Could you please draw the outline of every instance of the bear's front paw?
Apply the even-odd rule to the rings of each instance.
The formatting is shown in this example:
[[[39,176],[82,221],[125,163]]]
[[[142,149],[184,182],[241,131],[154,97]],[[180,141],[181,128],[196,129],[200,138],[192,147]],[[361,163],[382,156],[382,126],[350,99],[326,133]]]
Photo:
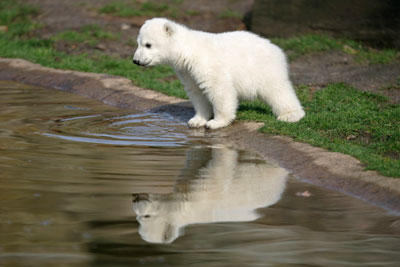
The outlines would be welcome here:
[[[229,121],[219,120],[215,120],[213,119],[211,120],[206,123],[206,127],[209,129],[216,129],[224,127],[229,125],[230,123]]]
[[[188,126],[192,128],[197,128],[205,126],[207,122],[207,120],[203,118],[199,117],[195,117],[197,116],[194,117],[188,121]]]

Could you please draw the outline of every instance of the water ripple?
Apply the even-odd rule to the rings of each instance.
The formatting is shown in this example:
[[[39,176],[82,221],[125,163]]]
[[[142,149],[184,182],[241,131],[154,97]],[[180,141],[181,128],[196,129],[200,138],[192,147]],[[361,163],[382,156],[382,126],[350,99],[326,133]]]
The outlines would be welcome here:
[[[57,119],[50,129],[50,132],[40,133],[47,137],[56,138],[69,141],[77,142],[124,146],[143,146],[170,147],[186,145],[188,140],[184,124],[175,120],[170,116],[166,114],[143,113],[139,114],[119,115],[110,117],[98,114],[72,117]]]

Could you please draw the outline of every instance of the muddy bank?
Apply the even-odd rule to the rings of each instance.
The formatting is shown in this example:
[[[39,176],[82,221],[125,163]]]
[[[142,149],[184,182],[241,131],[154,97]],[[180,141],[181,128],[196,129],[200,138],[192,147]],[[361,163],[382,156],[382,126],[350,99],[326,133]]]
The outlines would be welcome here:
[[[203,137],[205,142],[219,143],[224,142],[236,148],[255,151],[261,155],[267,160],[275,163],[289,170],[300,179],[313,184],[355,196],[388,209],[400,212],[400,179],[385,177],[374,171],[363,171],[363,165],[357,160],[350,156],[313,147],[307,144],[293,142],[290,138],[278,136],[267,136],[258,132],[260,124],[254,123],[235,122],[232,126],[216,131],[207,131],[203,129],[192,130],[198,135]],[[127,79],[108,75],[59,70],[48,68],[19,59],[0,59],[0,80],[6,80],[20,82],[52,89],[57,89],[89,97],[120,108],[141,111],[166,112],[181,120],[186,121],[193,115],[193,109],[188,101],[167,96],[150,90],[146,90],[135,86]]]

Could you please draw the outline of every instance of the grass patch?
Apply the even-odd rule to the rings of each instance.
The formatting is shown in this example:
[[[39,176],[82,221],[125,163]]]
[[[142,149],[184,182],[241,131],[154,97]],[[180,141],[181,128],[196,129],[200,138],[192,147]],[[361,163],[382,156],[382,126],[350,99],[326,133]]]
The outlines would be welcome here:
[[[366,165],[366,170],[377,170],[386,176],[400,177],[400,163],[399,159],[400,149],[400,105],[390,105],[385,97],[378,95],[359,91],[345,84],[330,84],[323,90],[313,93],[309,87],[301,85],[298,89],[298,95],[307,113],[306,117],[299,122],[294,124],[277,121],[269,107],[259,102],[246,102],[241,104],[238,114],[239,118],[245,120],[254,120],[266,123],[261,131],[272,135],[277,134],[289,136],[299,141],[326,148],[332,151],[348,154],[357,158]]]
[[[51,40],[58,41],[62,40],[71,43],[85,43],[94,46],[98,44],[101,40],[110,39],[116,39],[116,36],[110,32],[103,30],[99,26],[95,25],[86,25],[81,29],[77,31],[69,30],[71,31],[65,31],[57,34],[52,37]]]
[[[201,12],[197,10],[186,10],[185,13],[186,15],[191,16],[197,16],[201,14]]]
[[[302,36],[289,38],[271,38],[271,41],[276,44],[289,53],[289,60],[293,60],[303,55],[313,52],[318,52],[332,50],[342,51],[348,54],[353,54],[359,62],[365,62],[371,64],[387,64],[399,59],[399,52],[395,50],[391,49],[377,50],[366,47],[359,43],[351,40],[341,39],[335,39],[327,36],[310,34]]]
[[[399,52],[395,50],[389,49],[381,50],[377,50],[368,48],[366,49],[361,49],[356,55],[359,61],[363,62],[367,62],[371,64],[385,64],[390,63],[394,61],[399,58]]]
[[[101,54],[90,57],[84,54],[78,55],[71,55],[55,50],[52,46],[52,42],[48,40],[33,39],[27,40],[11,40],[0,37],[0,57],[13,58],[23,58],[38,64],[49,67],[61,69],[68,69],[86,72],[104,73],[121,76],[131,79],[136,85],[158,91],[170,95],[176,96],[182,98],[186,98],[185,92],[179,82],[180,81],[168,79],[174,73],[171,68],[164,66],[159,66],[148,69],[141,68],[133,64],[130,60],[111,57],[107,55]]]
[[[217,17],[220,18],[224,19],[229,18],[236,18],[241,19],[243,16],[239,13],[235,11],[228,9],[225,10],[219,13]]]
[[[301,56],[312,52],[325,51],[332,50],[332,49],[336,50],[340,50],[342,46],[339,42],[331,38],[325,36],[317,35],[306,35],[302,36],[289,38],[271,38],[271,41],[280,47],[284,50],[290,52],[290,55],[289,59],[292,60],[297,58]]]
[[[297,140],[354,156],[366,164],[366,169],[377,170],[386,176],[400,177],[400,107],[388,103],[385,97],[358,91],[351,87],[343,84],[332,84],[323,90],[315,92],[307,86],[300,86],[297,91],[307,113],[306,117],[298,123],[293,124],[277,121],[269,107],[260,102],[241,102],[237,118],[244,120],[252,120],[264,122],[265,126],[260,130],[268,134],[277,134],[290,136]],[[171,68],[163,66],[145,69],[132,64],[130,60],[111,57],[101,53],[94,56],[83,55],[70,55],[56,50],[53,46],[54,41],[58,38],[75,42],[80,42],[89,38],[96,40],[103,38],[112,38],[108,34],[95,27],[89,26],[78,33],[63,33],[49,40],[33,38],[29,38],[29,28],[20,27],[21,22],[32,24],[29,20],[39,12],[34,8],[25,9],[25,5],[18,4],[15,0],[3,0],[0,4],[0,22],[11,30],[0,34],[0,57],[17,58],[23,58],[48,67],[98,73],[104,73],[130,78],[136,85],[158,91],[169,95],[186,98],[182,85],[175,79],[170,79],[174,75]],[[356,42],[343,42],[321,36],[305,36],[285,40],[276,38],[284,48],[296,51],[301,55],[313,51],[323,51],[333,49],[347,49],[349,54],[362,49]],[[10,12],[11,7],[16,10]]]
[[[6,34],[12,36],[21,36],[35,29],[39,26],[37,23],[32,23],[31,18],[39,14],[39,9],[34,6],[30,5],[17,3],[15,0],[0,0],[0,25],[4,25],[8,26],[8,30]]]
[[[99,9],[99,13],[102,13],[120,17],[146,16],[170,16],[174,17],[175,12],[176,14],[176,9],[170,5],[165,3],[160,3],[146,2],[140,3],[136,1],[132,1],[132,3],[127,3],[117,2],[106,4]]]

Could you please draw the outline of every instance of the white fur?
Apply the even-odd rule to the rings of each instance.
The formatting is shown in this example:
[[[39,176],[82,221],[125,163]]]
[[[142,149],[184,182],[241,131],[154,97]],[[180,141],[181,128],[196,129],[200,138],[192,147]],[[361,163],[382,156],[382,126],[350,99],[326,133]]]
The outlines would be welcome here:
[[[191,224],[219,222],[241,222],[257,220],[260,216],[256,209],[272,205],[279,201],[285,188],[288,172],[281,168],[263,162],[253,163],[247,159],[240,158],[238,151],[223,147],[211,149],[211,159],[203,165],[196,166],[195,159],[204,158],[203,151],[196,149],[189,151],[187,164],[183,172],[182,179],[176,187],[173,193],[167,194],[136,194],[133,207],[140,225],[139,232],[143,239],[152,243],[170,243],[180,236],[185,226]]]
[[[192,30],[184,26],[163,18],[155,18],[146,21],[140,30],[137,41],[139,46],[134,55],[134,61],[144,66],[151,66],[159,64],[168,64],[174,68],[186,91],[195,109],[195,115],[188,123],[190,127],[200,127],[205,126],[212,129],[228,126],[234,119],[238,105],[239,99],[252,100],[258,98],[271,106],[274,114],[282,121],[291,122],[298,122],[305,114],[288,77],[288,68],[285,56],[282,50],[268,40],[251,33],[243,31],[229,32],[215,34]],[[150,49],[145,45],[150,44]]]

